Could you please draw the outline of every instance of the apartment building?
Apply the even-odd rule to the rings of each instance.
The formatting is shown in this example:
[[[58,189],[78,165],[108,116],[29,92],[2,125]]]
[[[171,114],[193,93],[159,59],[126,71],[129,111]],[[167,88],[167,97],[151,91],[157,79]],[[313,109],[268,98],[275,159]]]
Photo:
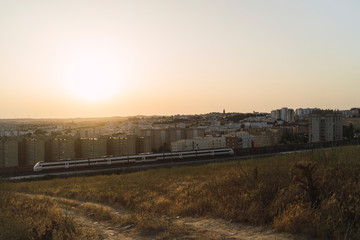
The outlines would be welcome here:
[[[5,137],[1,137],[3,138],[0,138],[0,168],[10,167],[14,167],[19,165],[18,156],[18,141],[14,139]]]
[[[252,147],[253,143],[252,138],[253,140],[253,137],[249,132],[245,131],[238,131],[240,132],[236,132],[235,135],[239,138],[241,138],[242,146],[242,148],[248,148]]]
[[[222,148],[226,147],[226,141],[224,136],[220,137],[212,137],[198,138],[183,140],[178,141],[171,143],[171,151],[189,151],[194,150],[211,149]]]
[[[174,142],[185,139],[186,135],[186,133],[184,129],[182,128],[170,128],[169,130],[168,128],[169,136],[169,143]]]
[[[107,155],[107,151],[106,138],[81,138],[76,141],[75,146],[76,157],[79,158],[87,158],[98,157]]]
[[[144,136],[146,137],[138,137],[136,140],[136,153],[148,153],[152,151],[151,138],[148,136]]]
[[[186,138],[184,139],[188,139],[199,138],[197,137],[201,138],[205,137],[205,129],[201,128],[191,128],[189,129],[185,129],[185,134]]]
[[[240,137],[232,136],[225,136],[225,143],[227,148],[231,148],[235,150],[243,148],[242,147],[242,139]]]
[[[272,110],[271,113],[271,118],[275,120],[281,120],[287,122],[293,122],[294,120],[295,113],[293,109],[286,108],[282,108],[280,109]]]
[[[54,138],[47,141],[45,145],[45,155],[46,161],[58,161],[64,159],[71,159],[75,158],[76,154],[75,153],[75,139],[72,137],[66,137],[62,138]]]
[[[316,142],[341,141],[343,136],[343,131],[342,116],[341,112],[337,111],[329,110],[317,110],[312,112],[309,116],[309,142]]]
[[[108,140],[108,155],[119,156],[125,156],[132,155],[136,154],[136,138],[133,136],[129,136],[125,137],[110,137]]]
[[[253,146],[256,147],[262,147],[271,146],[275,145],[274,137],[267,132],[265,131],[260,132],[251,134],[253,135]]]
[[[352,108],[351,107],[352,117],[357,118],[359,118],[360,116],[360,108]]]
[[[172,142],[175,142],[180,140],[191,139],[205,136],[205,129],[199,128],[162,128],[160,129],[141,129],[138,134],[138,136],[143,137],[150,137],[152,150],[159,150],[160,148],[170,150],[167,148],[170,148]]]
[[[308,117],[313,111],[320,110],[319,108],[308,108],[302,109],[304,108],[298,108],[300,109],[296,109],[295,114],[296,112],[296,117],[300,119],[303,119]]]
[[[33,138],[26,138],[25,141],[25,164],[28,165],[33,165],[38,162],[43,161],[45,161],[45,139],[40,137],[35,137]]]
[[[252,146],[255,147],[261,147],[272,146],[278,144],[281,140],[284,131],[278,128],[272,128],[270,129],[250,129],[247,131],[251,134]]]

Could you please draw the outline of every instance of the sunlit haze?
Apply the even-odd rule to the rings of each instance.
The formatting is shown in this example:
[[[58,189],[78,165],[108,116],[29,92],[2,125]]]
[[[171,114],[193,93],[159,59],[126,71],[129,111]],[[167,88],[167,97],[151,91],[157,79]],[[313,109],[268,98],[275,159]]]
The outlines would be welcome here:
[[[89,117],[115,116],[188,114],[218,112],[225,108],[227,112],[267,112],[281,107],[300,108],[313,107],[337,109],[348,109],[360,106],[360,1],[288,1],[284,0],[264,1],[198,1],[88,1],[18,1],[0,1],[0,118]]]

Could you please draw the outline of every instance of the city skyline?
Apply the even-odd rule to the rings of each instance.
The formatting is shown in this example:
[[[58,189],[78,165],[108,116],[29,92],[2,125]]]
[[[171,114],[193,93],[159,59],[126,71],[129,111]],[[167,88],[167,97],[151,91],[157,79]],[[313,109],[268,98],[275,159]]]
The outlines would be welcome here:
[[[358,90],[360,86],[360,47],[360,17],[357,13],[360,8],[358,1],[278,1],[112,1],[101,2],[93,1],[50,2],[39,0],[35,2],[22,1],[0,2],[0,118],[73,118],[150,115],[201,114],[221,111],[225,108],[227,112],[266,112],[283,107],[296,108],[349,109],[360,105]]]

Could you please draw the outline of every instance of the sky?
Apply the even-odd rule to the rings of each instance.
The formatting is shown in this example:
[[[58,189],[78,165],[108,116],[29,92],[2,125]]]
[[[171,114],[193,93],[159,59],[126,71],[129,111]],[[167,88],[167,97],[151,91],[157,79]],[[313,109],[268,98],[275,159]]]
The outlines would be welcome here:
[[[283,107],[296,108],[317,107],[327,109],[349,109],[360,105],[360,0],[335,1],[331,0],[239,0],[235,1],[187,0],[134,0],[128,1],[112,0],[64,0],[60,1],[36,0],[0,0],[0,118],[52,118],[151,115],[198,114],[213,112],[253,112],[266,112]]]

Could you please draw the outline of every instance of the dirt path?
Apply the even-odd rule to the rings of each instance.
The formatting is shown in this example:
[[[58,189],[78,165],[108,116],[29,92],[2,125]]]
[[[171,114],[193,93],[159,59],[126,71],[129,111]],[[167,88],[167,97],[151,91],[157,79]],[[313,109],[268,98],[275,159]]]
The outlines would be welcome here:
[[[119,221],[122,219],[130,216],[132,213],[123,209],[119,210],[102,204],[86,202],[76,200],[67,198],[59,197],[48,196],[48,195],[37,194],[17,193],[25,196],[35,198],[44,198],[55,201],[58,203],[60,209],[62,209],[63,213],[68,216],[82,228],[94,230],[98,233],[98,238],[101,239],[117,240],[118,239],[130,240],[137,239],[130,236],[135,234],[130,233],[132,232],[133,225],[130,225],[122,227],[116,226],[119,224],[113,223]]]
[[[283,233],[277,233],[274,229],[267,227],[256,227],[242,224],[234,223],[219,219],[199,218],[185,218],[179,217],[173,218],[165,216],[157,219],[153,219],[154,222],[164,220],[168,223],[166,230],[148,235],[144,234],[137,228],[136,224],[124,224],[124,219],[131,217],[133,213],[124,209],[116,209],[102,204],[85,202],[67,198],[42,195],[20,193],[18,194],[33,198],[44,198],[56,201],[60,208],[76,222],[81,228],[95,230],[98,235],[98,239],[107,239],[111,240],[122,239],[126,240],[141,239],[232,239],[255,240],[277,239],[278,240],[304,240],[309,238]]]
[[[219,219],[197,218],[181,218],[174,222],[176,222],[184,224],[193,228],[199,231],[203,231],[213,236],[217,236],[221,239],[233,239],[256,240],[271,240],[275,239],[280,240],[304,240],[309,238],[306,238],[285,233],[279,233],[272,229],[268,227],[257,227],[241,224],[235,223],[231,223],[227,221]]]
[[[121,229],[112,226],[112,224],[108,222],[102,222],[104,221],[99,222],[95,221],[90,218],[75,212],[71,212],[73,219],[79,226],[87,229],[91,229],[95,230],[98,234],[99,239],[118,240],[118,239],[131,240],[135,239],[123,233]]]

